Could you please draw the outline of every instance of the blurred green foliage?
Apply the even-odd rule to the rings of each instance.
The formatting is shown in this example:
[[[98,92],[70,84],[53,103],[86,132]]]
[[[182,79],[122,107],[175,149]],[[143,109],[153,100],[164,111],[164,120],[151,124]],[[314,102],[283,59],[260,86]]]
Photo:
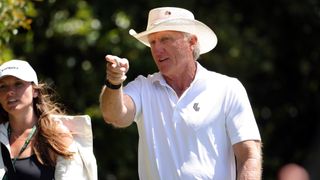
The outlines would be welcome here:
[[[18,30],[19,28],[23,28],[29,30],[30,30],[30,26],[33,20],[29,17],[35,17],[37,13],[33,6],[33,3],[27,0],[1,0],[0,5],[0,53],[1,51],[0,58],[0,62],[4,59],[9,59],[12,55],[11,49],[10,48],[6,46],[10,40],[11,37],[17,35],[19,31]]]
[[[275,179],[277,171],[284,163],[295,162],[306,167],[313,179],[319,179],[318,168],[320,164],[320,132],[320,111],[319,79],[320,55],[320,6],[317,0],[293,1],[286,0],[270,1],[247,1],[197,0],[180,1],[166,0],[162,1],[146,0],[125,1],[109,0],[88,1],[84,0],[13,1],[0,0],[0,31],[1,45],[0,56],[2,60],[17,58],[28,60],[37,70],[39,78],[55,87],[60,95],[59,101],[66,105],[70,114],[89,114],[92,118],[94,137],[94,148],[99,168],[99,179],[137,179],[137,148],[138,136],[135,124],[126,129],[117,129],[103,122],[99,108],[99,94],[105,78],[105,54],[114,54],[129,59],[130,65],[127,82],[133,79],[140,74],[146,75],[157,71],[148,48],[138,42],[127,33],[131,27],[139,32],[146,28],[148,10],[160,6],[176,6],[186,8],[194,12],[196,18],[211,27],[218,36],[218,46],[212,51],[201,56],[199,62],[210,70],[236,77],[244,84],[248,92],[261,133],[264,145],[264,180]]]

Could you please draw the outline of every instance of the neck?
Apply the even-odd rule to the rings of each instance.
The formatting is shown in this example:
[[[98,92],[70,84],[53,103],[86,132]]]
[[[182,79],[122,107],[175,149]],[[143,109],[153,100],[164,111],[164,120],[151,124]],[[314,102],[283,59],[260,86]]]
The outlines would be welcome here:
[[[32,110],[30,113],[24,113],[23,115],[17,116],[11,116],[9,117],[9,121],[12,133],[18,135],[20,135],[27,131],[28,131],[36,124],[37,118],[35,114],[34,114]]]
[[[33,132],[33,127],[29,128],[27,128],[21,131],[16,131],[11,128],[10,131],[10,138],[13,138],[13,140],[25,140],[30,134],[32,130]]]
[[[183,73],[178,73],[173,76],[169,77],[164,76],[164,78],[169,85],[173,88],[179,98],[183,93],[184,93],[186,89],[188,89],[190,85],[194,79],[196,74],[197,67],[196,63],[195,66],[189,67],[187,67]]]

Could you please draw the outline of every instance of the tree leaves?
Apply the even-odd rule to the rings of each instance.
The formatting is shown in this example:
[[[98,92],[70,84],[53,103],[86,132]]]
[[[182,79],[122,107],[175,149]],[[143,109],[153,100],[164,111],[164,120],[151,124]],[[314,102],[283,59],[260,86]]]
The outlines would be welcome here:
[[[35,10],[31,1],[23,0],[2,0],[0,3],[0,57],[0,61],[6,57],[3,53],[7,50],[6,46],[9,42],[12,36],[18,35],[20,27],[27,30],[30,30],[31,28],[32,19],[28,17],[35,14]]]

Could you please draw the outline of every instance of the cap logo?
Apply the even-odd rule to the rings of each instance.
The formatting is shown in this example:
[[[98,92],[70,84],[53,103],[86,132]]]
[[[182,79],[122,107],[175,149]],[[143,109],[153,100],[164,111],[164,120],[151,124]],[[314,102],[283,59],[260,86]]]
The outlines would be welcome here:
[[[167,16],[171,15],[171,12],[170,11],[165,11],[165,15],[169,15]]]
[[[8,69],[20,69],[17,67],[7,67],[1,70],[2,72]]]

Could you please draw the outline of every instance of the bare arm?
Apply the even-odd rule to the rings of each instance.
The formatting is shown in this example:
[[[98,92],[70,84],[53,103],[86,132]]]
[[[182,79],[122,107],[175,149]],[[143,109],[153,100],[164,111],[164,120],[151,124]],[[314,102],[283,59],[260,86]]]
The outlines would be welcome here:
[[[233,144],[233,149],[236,157],[237,163],[237,179],[240,180],[261,180],[262,172],[262,159],[261,146],[261,142],[259,141],[248,140],[248,141],[241,142],[234,145]]]
[[[101,93],[100,98],[100,108],[105,122],[110,123],[117,127],[126,127],[130,125],[133,121],[135,113],[135,108],[133,100],[129,96],[124,94],[122,88],[116,89],[111,89],[105,86],[104,86]],[[119,58],[115,56],[108,55],[106,58],[106,71],[107,75],[106,79],[111,83],[115,85],[122,84],[126,77],[125,75],[129,68],[128,60]]]

